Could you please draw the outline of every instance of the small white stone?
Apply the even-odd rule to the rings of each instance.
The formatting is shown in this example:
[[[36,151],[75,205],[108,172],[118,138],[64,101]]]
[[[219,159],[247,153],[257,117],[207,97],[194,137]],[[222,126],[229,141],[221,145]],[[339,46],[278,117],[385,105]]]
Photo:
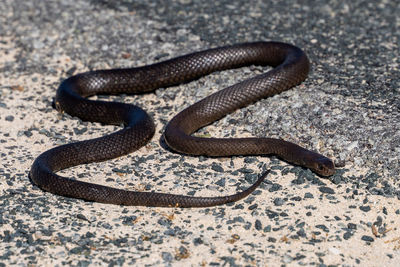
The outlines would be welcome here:
[[[330,248],[329,249],[330,253],[334,254],[335,255],[339,255],[341,252],[339,249],[332,247]]]
[[[347,150],[350,151],[357,147],[358,147],[358,141],[355,141],[351,143],[347,146]]]

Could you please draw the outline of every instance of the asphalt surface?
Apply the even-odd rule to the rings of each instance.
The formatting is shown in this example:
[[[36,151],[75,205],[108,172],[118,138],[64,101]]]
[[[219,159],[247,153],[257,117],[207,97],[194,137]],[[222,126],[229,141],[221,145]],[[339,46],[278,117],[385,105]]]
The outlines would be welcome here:
[[[19,264],[125,265],[129,264],[166,265],[206,265],[221,266],[280,265],[355,266],[394,265],[400,262],[398,234],[400,214],[400,76],[399,65],[400,5],[395,1],[254,1],[41,1],[1,0],[0,7],[0,146],[1,152],[0,183],[0,266]],[[157,134],[150,144],[133,155],[106,163],[65,170],[64,175],[94,182],[100,177],[104,184],[135,189],[196,195],[221,195],[245,188],[266,168],[274,170],[269,180],[247,199],[239,203],[210,209],[173,210],[111,206],[60,197],[42,191],[30,183],[28,174],[31,163],[43,151],[59,144],[100,136],[115,131],[118,127],[87,123],[53,110],[51,103],[58,85],[65,77],[88,70],[146,65],[191,52],[224,45],[258,40],[287,42],[301,47],[311,59],[312,69],[308,79],[299,86],[272,98],[260,101],[229,116],[200,131],[204,136],[268,136],[289,140],[333,158],[340,167],[335,175],[328,179],[322,179],[309,171],[269,157],[236,157],[232,159],[215,159],[187,157],[168,151],[159,139],[167,122],[183,108],[220,89],[267,70],[259,67],[251,67],[217,73],[185,85],[160,89],[150,95],[97,97],[138,104],[153,116],[157,125]]]

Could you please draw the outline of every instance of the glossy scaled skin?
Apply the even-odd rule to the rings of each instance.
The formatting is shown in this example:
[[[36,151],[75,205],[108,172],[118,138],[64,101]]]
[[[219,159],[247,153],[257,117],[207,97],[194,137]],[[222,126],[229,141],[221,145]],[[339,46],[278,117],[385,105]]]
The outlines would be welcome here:
[[[259,178],[256,183],[246,190],[230,196],[218,197],[193,197],[160,193],[127,191],[69,179],[55,174],[59,170],[85,163],[102,161],[131,153],[147,143],[153,136],[155,127],[150,117],[141,108],[127,104],[88,100],[84,97],[97,94],[139,93],[187,82],[216,71],[250,65],[269,65],[275,67],[273,70],[229,87],[207,97],[184,110],[174,117],[167,126],[164,136],[167,143],[173,150],[192,155],[224,156],[241,155],[257,155],[274,154],[289,162],[306,167],[323,176],[333,175],[335,169],[331,160],[319,154],[312,152],[292,143],[277,139],[265,138],[239,138],[225,139],[192,137],[192,133],[234,111],[258,100],[284,91],[302,82],[307,76],[309,69],[309,63],[305,54],[298,48],[288,44],[272,42],[256,42],[212,49],[183,56],[152,65],[136,68],[93,71],[70,77],[61,84],[57,92],[55,103],[58,110],[88,121],[93,121],[109,124],[124,124],[125,128],[110,135],[95,139],[69,144],[54,148],[41,154],[32,165],[30,176],[33,182],[43,189],[56,194],[93,201],[113,204],[173,207],[201,207],[218,205],[238,200],[250,194],[265,178],[266,173]]]

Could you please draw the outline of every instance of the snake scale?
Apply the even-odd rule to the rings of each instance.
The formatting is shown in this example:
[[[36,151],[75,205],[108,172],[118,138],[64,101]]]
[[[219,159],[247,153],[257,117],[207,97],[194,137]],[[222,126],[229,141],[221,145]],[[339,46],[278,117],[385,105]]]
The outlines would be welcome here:
[[[175,151],[192,155],[219,156],[248,155],[275,155],[291,163],[305,167],[323,176],[330,176],[336,171],[333,162],[326,157],[281,139],[265,138],[203,138],[192,136],[195,131],[223,117],[227,114],[261,99],[274,95],[299,84],[307,77],[309,70],[309,60],[302,50],[292,45],[278,42],[252,42],[210,49],[178,57],[150,65],[134,68],[90,71],[72,76],[61,83],[56,93],[55,104],[58,110],[87,121],[118,125],[124,124],[124,128],[107,136],[58,146],[39,155],[31,167],[30,176],[31,180],[42,189],[60,195],[91,201],[124,205],[133,205],[171,207],[202,207],[218,205],[238,200],[250,194],[265,178],[267,172],[260,176],[254,184],[245,190],[229,196],[211,197],[201,197],[149,192],[129,191],[81,181],[56,175],[57,171],[77,165],[107,160],[131,153],[143,146],[152,138],[155,128],[153,121],[144,110],[137,106],[123,103],[90,100],[86,97],[97,94],[112,94],[149,92],[161,87],[166,87],[185,83],[216,71],[252,65],[273,66],[272,70],[236,84],[219,91],[188,107],[176,115],[167,125],[164,134],[165,142]]]

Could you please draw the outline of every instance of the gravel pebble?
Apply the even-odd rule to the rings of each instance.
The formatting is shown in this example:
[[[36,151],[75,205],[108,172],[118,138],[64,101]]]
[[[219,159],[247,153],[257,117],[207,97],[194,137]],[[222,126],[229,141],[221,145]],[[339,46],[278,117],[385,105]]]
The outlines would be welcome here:
[[[335,192],[332,188],[324,186],[320,187],[319,188],[320,192],[328,194],[335,194]]]

